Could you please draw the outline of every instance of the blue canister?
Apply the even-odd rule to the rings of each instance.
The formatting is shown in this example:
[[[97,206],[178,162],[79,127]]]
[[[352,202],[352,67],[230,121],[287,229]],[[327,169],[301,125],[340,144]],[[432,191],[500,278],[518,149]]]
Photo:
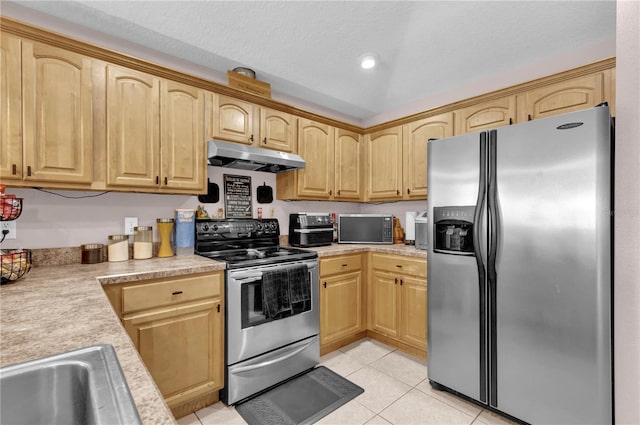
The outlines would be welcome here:
[[[196,211],[192,209],[176,209],[175,230],[175,239],[176,255],[194,255],[195,223]]]

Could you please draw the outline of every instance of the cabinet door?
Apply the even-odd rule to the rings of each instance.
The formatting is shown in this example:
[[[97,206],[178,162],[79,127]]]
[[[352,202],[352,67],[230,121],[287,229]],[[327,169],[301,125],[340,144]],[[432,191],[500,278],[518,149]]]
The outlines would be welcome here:
[[[107,65],[107,181],[109,185],[143,187],[143,188],[158,187],[159,183],[160,131],[159,80],[151,75],[111,65]]]
[[[489,102],[481,103],[455,111],[456,135],[466,134],[467,133],[509,125],[515,122],[516,114],[516,96],[509,96],[504,98],[494,100]]]
[[[366,136],[366,154],[365,167],[368,167],[366,171],[367,192],[366,195],[367,200],[373,201],[378,200],[396,200],[402,198],[402,127],[398,126],[393,128],[372,133]]]
[[[425,280],[408,276],[401,276],[402,299],[401,300],[401,333],[400,338],[404,341],[422,350],[426,350],[427,332],[427,289]]]
[[[22,60],[24,156],[24,164],[23,179],[28,180],[38,180],[90,184],[92,180],[92,165],[93,157],[91,60],[87,57],[43,44],[22,41]]]
[[[519,121],[523,122],[529,120],[542,118],[592,107],[606,100],[604,96],[606,79],[604,71],[552,85],[528,91],[518,96],[519,105]]]
[[[336,129],[335,154],[335,191],[334,198],[338,200],[349,200],[358,201],[362,200],[362,176],[361,153],[361,136],[353,132],[341,129]]]
[[[222,367],[224,338],[222,332],[223,321],[219,301],[210,300],[125,316],[123,320],[125,328],[170,408],[194,397],[223,387]]]
[[[22,107],[21,72],[21,47],[19,39],[3,33],[0,36],[0,106],[1,116],[0,139],[0,177],[4,180],[20,180],[22,176],[23,159],[22,154],[22,128],[21,113]]]
[[[290,114],[263,107],[260,111],[260,135],[259,146],[275,150],[286,152],[294,152],[295,148],[296,126],[296,118]]]
[[[200,89],[164,79],[161,83],[161,150],[162,170],[161,181],[162,187],[180,189],[190,189],[197,193],[205,191],[206,162],[205,157],[206,153],[205,126],[205,92]]]
[[[371,294],[371,325],[372,330],[377,331],[392,337],[399,337],[400,330],[398,308],[399,304],[398,295],[399,291],[398,288],[399,280],[396,276],[390,273],[374,269],[371,274],[372,280],[370,284]]]
[[[328,199],[333,195],[334,171],[334,127],[305,119],[299,119],[298,126],[298,154],[306,161],[305,168],[297,171],[297,193],[298,197],[315,199],[319,200]]]
[[[323,285],[320,289],[320,344],[324,345],[361,331],[363,327],[362,318],[362,303],[361,299],[362,289],[362,273],[358,271],[320,279]]]
[[[453,136],[453,113],[447,113],[436,116],[430,117],[405,125],[403,132],[403,172],[404,186],[403,197],[406,199],[427,199],[427,145],[429,139],[441,139],[447,137]]]
[[[216,95],[214,114],[215,114],[214,125],[214,132],[213,137],[220,139],[253,146],[255,138],[259,135],[254,135],[255,105],[229,97],[222,95]]]

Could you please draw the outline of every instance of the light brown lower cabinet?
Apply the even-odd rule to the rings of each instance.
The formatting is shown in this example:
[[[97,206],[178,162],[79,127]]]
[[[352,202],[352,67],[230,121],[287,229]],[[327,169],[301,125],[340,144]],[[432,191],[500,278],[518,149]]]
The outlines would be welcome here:
[[[224,352],[224,322],[223,289],[224,277],[222,272],[217,272],[115,285],[107,285],[103,287],[135,346],[175,417],[178,418],[218,401],[218,390],[224,386],[223,370]]]
[[[426,357],[427,341],[427,296],[426,273],[426,260],[386,254],[369,253],[369,301],[368,334],[375,338],[401,348],[406,351],[421,357]]]
[[[362,253],[334,256],[320,259],[319,263],[320,271],[320,348],[322,355],[362,338],[366,336],[365,286],[364,286]]]

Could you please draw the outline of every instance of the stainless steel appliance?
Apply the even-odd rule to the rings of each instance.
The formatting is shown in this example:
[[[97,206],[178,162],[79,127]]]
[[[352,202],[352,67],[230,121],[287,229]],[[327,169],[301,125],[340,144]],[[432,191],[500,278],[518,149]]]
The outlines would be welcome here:
[[[455,391],[528,423],[537,424],[603,424],[612,422],[612,189],[612,127],[608,106],[602,105],[590,109],[482,132],[428,142],[428,210],[431,215],[428,238],[428,376],[433,386]]]
[[[303,158],[296,154],[278,151],[262,148],[212,139],[208,141],[208,165],[247,170],[277,173],[304,168],[306,163]]]
[[[423,250],[427,250],[428,246],[428,211],[425,210],[421,212],[416,216],[415,220],[415,248]]]
[[[393,216],[390,214],[338,214],[338,243],[345,243],[382,244],[393,244]]]
[[[333,240],[333,226],[330,213],[311,213],[302,212],[289,214],[289,244],[298,247],[314,247],[331,245]]]
[[[317,252],[279,246],[279,227],[277,219],[228,219],[218,220],[209,219],[196,221],[196,254],[226,262],[227,266],[225,284],[225,387],[221,392],[223,402],[233,404],[316,366],[319,362],[319,320],[318,267]]]

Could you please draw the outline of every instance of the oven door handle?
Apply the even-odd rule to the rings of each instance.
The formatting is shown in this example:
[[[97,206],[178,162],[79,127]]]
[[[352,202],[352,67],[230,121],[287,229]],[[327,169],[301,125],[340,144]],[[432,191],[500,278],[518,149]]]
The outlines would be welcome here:
[[[235,368],[233,371],[234,374],[239,373],[247,372],[253,370],[258,369],[269,366],[281,362],[290,358],[298,354],[308,348],[312,343],[312,341],[299,348],[283,356],[253,365]]]
[[[245,284],[258,281],[262,279],[262,275],[258,276],[256,276],[244,278],[238,278],[234,279],[236,282],[241,284]]]

